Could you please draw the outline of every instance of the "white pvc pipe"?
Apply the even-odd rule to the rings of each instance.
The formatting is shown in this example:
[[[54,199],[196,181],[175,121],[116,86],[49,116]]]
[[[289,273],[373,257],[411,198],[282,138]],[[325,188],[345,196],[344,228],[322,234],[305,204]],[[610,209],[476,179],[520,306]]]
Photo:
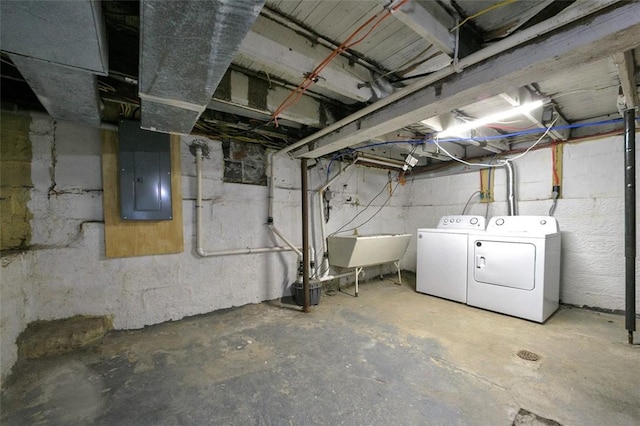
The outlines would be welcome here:
[[[455,66],[453,64],[429,75],[413,84],[406,87],[346,117],[299,141],[280,150],[276,154],[286,153],[304,146],[344,126],[384,107],[433,83],[457,72],[461,72],[465,68],[471,66],[535,38],[618,2],[620,0],[593,0],[581,2],[540,23],[523,30],[490,45],[461,59]]]
[[[196,207],[196,253],[202,257],[213,257],[237,255],[290,251],[294,251],[301,256],[300,250],[294,247],[278,247],[249,248],[233,250],[213,251],[208,251],[204,250],[203,245],[202,208],[203,210],[202,199],[202,149],[197,146],[196,153],[197,192]]]
[[[353,162],[347,165],[344,169],[340,169],[340,171],[325,183],[316,189],[315,192],[317,192],[319,197],[320,219],[321,236],[322,240],[323,254],[320,264],[321,266],[320,270],[325,270],[321,278],[322,279],[328,276],[329,270],[329,265],[328,258],[324,258],[328,250],[324,210],[324,194],[326,189],[349,168],[359,162],[357,157]]]

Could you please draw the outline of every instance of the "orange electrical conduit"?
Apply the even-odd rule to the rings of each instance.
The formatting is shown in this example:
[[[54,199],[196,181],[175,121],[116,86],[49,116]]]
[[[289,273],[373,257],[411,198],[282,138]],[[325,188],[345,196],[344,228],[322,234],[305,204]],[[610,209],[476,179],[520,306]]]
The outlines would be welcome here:
[[[360,26],[341,44],[335,49],[311,72],[307,74],[303,80],[289,95],[272,114],[272,119],[278,128],[278,117],[288,108],[297,103],[310,86],[317,81],[322,70],[337,56],[346,50],[360,43],[367,38],[376,27],[387,18],[396,10],[406,4],[410,0],[401,0],[396,5],[386,8],[370,18]],[[352,42],[353,38],[370,25],[373,21],[376,21],[362,37]]]

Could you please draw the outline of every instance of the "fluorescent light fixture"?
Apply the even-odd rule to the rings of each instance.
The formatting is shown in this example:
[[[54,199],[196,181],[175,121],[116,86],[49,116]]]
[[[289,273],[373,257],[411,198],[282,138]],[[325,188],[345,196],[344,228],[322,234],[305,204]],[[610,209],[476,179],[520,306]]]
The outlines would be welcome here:
[[[539,100],[525,104],[509,110],[497,113],[475,120],[450,127],[438,133],[438,137],[457,136],[475,128],[527,113],[539,108],[544,104],[544,100]]]
[[[366,163],[382,166],[388,168],[395,168],[402,169],[406,162],[401,161],[373,155],[369,154],[359,153],[357,156],[357,162],[359,163],[368,164]]]

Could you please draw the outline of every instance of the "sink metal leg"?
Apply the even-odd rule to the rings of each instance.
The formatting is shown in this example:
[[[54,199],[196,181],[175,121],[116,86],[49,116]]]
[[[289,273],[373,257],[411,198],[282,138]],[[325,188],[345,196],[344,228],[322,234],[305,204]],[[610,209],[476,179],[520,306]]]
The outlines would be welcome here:
[[[356,267],[355,270],[356,274],[355,281],[355,297],[358,297],[359,283],[359,276],[363,269],[362,267]]]
[[[398,260],[399,261],[394,261],[394,265],[395,265],[397,269],[398,277],[399,284],[402,284],[401,275],[400,265],[400,261]]]

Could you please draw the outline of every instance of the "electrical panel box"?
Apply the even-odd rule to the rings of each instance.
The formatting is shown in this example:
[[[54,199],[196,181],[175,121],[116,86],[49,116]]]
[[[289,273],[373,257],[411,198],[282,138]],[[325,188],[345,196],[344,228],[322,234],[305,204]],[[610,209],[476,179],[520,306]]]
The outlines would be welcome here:
[[[172,220],[171,172],[170,135],[142,130],[139,122],[123,120],[119,125],[119,150],[118,155],[119,175],[120,213],[122,220]]]

